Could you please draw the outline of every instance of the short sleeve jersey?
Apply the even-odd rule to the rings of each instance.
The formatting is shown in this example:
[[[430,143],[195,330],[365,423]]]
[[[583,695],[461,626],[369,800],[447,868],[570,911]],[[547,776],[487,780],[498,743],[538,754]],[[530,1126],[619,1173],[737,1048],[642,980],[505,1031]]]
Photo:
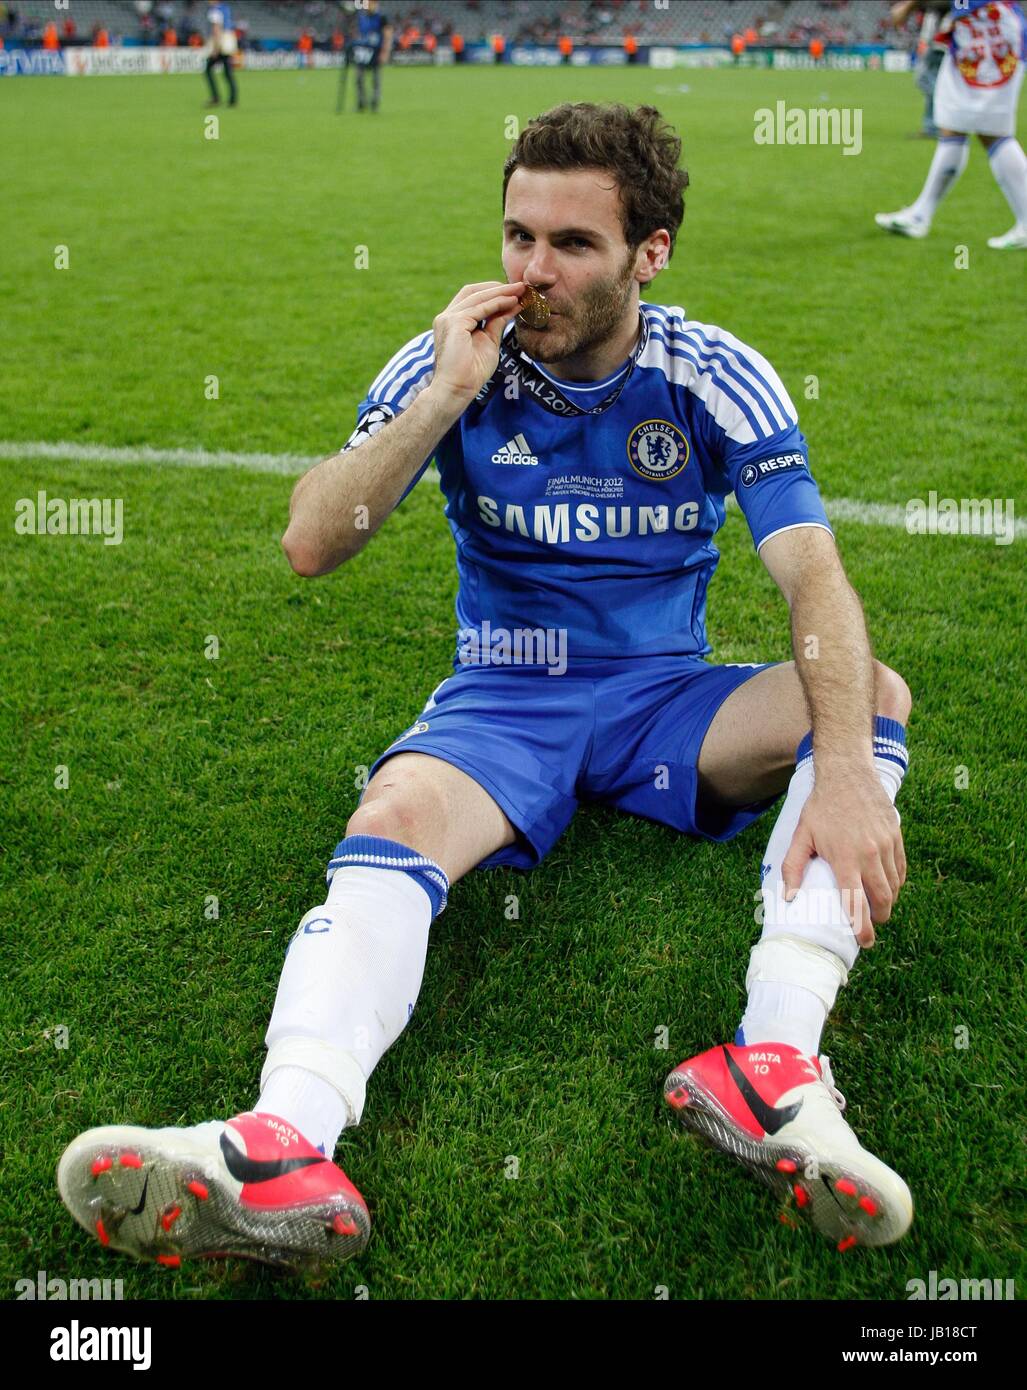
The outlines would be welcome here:
[[[829,527],[792,401],[776,372],[760,354],[722,329],[687,319],[682,308],[641,304],[639,341],[631,358],[604,381],[575,384],[559,380],[520,349],[513,323],[505,331],[496,372],[435,449],[446,514],[455,541],[459,582],[455,616],[462,635],[479,628],[563,630],[569,662],[656,655],[707,655],[706,592],[720,556],[713,539],[724,521],[726,497],[734,491],[757,547],[791,527]],[[433,379],[434,337],[430,330],[409,341],[386,365],[357,409],[357,427],[345,448],[357,447],[406,408]],[[429,465],[426,459],[407,492]]]

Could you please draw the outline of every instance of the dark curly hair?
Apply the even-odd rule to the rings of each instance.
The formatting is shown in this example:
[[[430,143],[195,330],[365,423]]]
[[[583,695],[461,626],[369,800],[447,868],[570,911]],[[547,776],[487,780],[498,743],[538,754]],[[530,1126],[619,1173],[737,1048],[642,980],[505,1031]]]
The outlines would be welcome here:
[[[640,106],[631,111],[625,104],[563,103],[536,117],[523,129],[503,167],[503,207],[509,180],[515,169],[552,170],[602,169],[613,174],[619,187],[625,241],[633,249],[659,228],[669,231],[671,256],[684,212],[684,192],[690,181],[686,170],[677,166],[681,155],[681,140],[655,107]]]

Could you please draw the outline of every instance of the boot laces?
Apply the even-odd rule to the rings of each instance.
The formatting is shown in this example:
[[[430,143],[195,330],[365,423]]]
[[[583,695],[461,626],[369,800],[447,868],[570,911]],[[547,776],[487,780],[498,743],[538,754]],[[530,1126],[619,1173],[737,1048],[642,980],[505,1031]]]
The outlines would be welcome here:
[[[822,1079],[839,1110],[844,1111],[846,1107],[846,1099],[834,1083],[829,1057],[822,1055],[819,1059]]]

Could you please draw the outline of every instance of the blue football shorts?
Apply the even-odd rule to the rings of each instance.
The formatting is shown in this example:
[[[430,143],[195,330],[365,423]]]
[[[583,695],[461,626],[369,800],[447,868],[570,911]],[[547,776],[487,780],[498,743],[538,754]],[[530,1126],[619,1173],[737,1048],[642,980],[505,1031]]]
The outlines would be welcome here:
[[[550,675],[545,667],[461,665],[435,689],[417,720],[382,753],[369,772],[372,777],[387,759],[404,752],[428,753],[460,768],[492,795],[518,833],[516,841],[479,862],[480,870],[502,865],[530,869],[540,863],[570,823],[579,802],[596,801],[696,836],[722,842],[738,834],[777,800],[777,796],[742,807],[724,807],[701,795],[696,765],[705,735],[723,701],[739,686],[774,663],[714,665],[700,658],[659,656],[578,664],[559,675]]]

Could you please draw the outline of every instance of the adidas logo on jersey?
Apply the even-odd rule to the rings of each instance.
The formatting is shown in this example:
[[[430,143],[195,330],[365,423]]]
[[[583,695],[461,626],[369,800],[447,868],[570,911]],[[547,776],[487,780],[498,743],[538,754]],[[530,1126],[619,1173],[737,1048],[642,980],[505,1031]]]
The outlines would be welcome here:
[[[498,464],[505,464],[538,466],[539,458],[531,452],[530,447],[522,433],[518,433],[514,438],[509,441],[500,449],[492,455],[491,462]]]

